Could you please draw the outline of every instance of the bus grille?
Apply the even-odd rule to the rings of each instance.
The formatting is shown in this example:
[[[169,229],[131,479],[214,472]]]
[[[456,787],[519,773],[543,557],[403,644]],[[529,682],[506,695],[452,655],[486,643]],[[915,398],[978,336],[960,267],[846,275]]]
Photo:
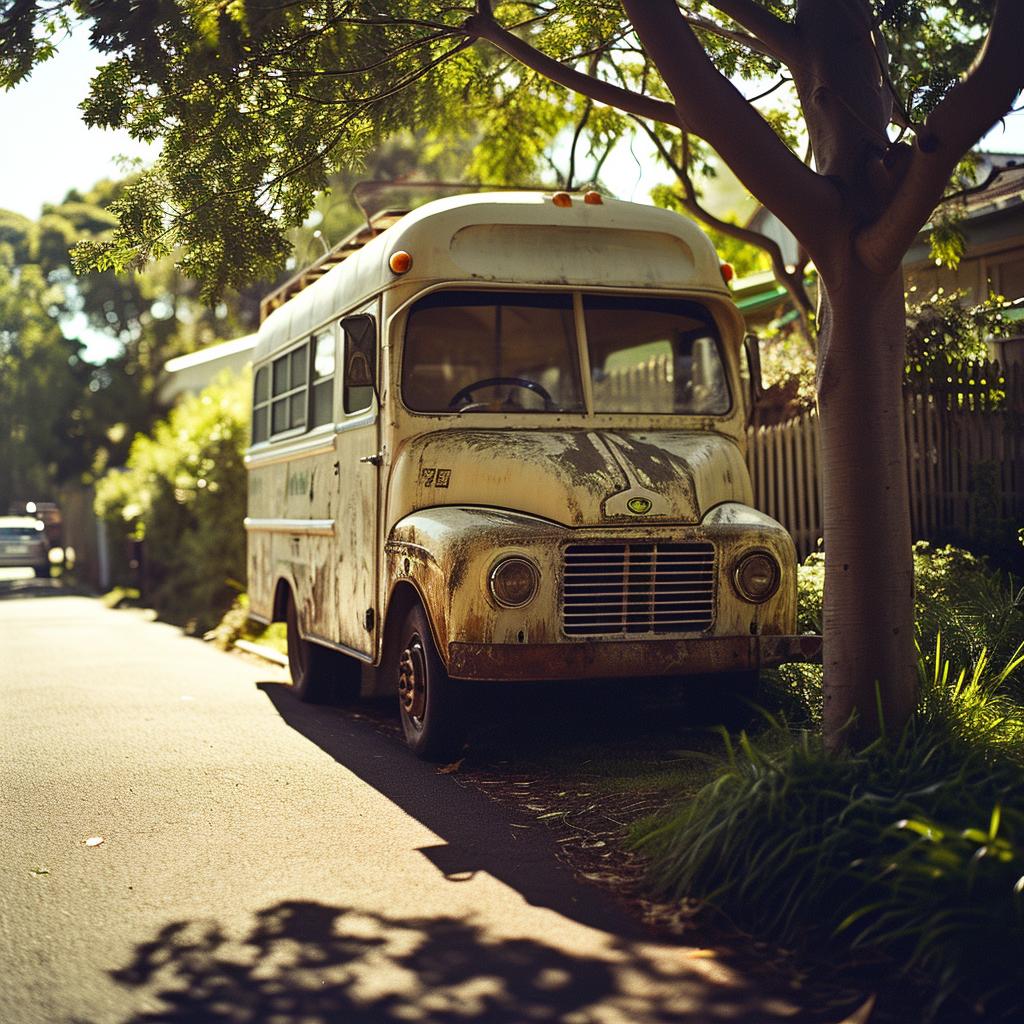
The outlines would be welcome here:
[[[630,543],[626,544],[572,545],[565,549],[563,613],[563,630],[568,635],[621,635],[699,632],[711,626],[713,615],[714,547],[708,543]]]

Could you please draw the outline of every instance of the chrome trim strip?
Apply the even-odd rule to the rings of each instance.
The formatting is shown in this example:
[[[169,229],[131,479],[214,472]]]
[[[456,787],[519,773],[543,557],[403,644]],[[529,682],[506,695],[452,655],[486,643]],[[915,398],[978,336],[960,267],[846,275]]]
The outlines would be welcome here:
[[[252,532],[257,531],[283,533],[311,536],[334,536],[334,519],[262,519],[245,517],[244,524],[246,531]]]
[[[269,450],[254,451],[250,448],[245,457],[245,462],[248,468],[270,465],[295,459],[333,453],[335,449],[335,437],[333,427],[328,435],[324,431],[315,436],[299,443],[289,442],[269,443],[275,446]]]

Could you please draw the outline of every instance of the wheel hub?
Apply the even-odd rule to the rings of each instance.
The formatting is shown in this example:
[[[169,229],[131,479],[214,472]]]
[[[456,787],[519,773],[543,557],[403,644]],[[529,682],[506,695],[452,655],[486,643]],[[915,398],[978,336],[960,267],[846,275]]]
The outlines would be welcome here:
[[[425,692],[423,682],[423,655],[421,642],[419,636],[413,636],[409,645],[402,653],[399,660],[399,673],[398,688],[401,707],[405,714],[418,724],[423,718],[425,703]]]

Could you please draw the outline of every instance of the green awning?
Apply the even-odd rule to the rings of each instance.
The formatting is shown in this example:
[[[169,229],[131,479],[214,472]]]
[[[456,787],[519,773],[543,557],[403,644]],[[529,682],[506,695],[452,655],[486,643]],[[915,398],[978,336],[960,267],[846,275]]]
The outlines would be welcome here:
[[[788,299],[788,292],[780,285],[770,291],[737,301],[737,307],[744,314],[756,311],[771,305],[782,299]]]

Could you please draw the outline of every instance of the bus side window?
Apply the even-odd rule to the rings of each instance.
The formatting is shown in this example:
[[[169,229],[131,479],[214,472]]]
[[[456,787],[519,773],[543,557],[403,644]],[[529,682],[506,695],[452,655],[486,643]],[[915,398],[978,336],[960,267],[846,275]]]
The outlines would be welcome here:
[[[270,430],[271,436],[307,426],[307,389],[309,346],[307,342],[273,361],[271,387],[271,419]]]
[[[311,428],[334,422],[333,395],[335,364],[335,340],[333,328],[329,328],[313,337],[313,363],[311,409]]]
[[[254,382],[252,426],[252,444],[268,440],[269,435],[269,367],[263,366],[256,371]]]
[[[343,409],[348,414],[365,410],[371,406],[374,392],[377,353],[375,319],[366,313],[344,318],[341,323],[344,340],[344,364]]]

